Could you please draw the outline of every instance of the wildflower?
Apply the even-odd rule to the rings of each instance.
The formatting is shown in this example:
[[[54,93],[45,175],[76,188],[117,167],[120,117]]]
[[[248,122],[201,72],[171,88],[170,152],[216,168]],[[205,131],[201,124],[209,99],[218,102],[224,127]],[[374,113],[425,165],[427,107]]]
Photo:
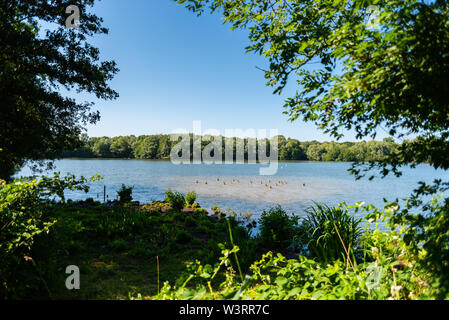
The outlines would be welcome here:
[[[391,287],[390,291],[392,295],[398,294],[399,292],[402,288],[402,286],[391,286]]]

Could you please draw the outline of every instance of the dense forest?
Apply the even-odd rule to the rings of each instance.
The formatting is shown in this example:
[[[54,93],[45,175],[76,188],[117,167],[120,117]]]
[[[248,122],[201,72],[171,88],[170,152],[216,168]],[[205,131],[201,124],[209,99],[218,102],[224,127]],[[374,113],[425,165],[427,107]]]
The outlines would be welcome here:
[[[380,161],[393,152],[398,146],[392,139],[387,138],[382,141],[341,142],[323,142],[313,141],[301,142],[292,138],[286,138],[282,135],[278,137],[279,160],[299,160],[322,161]],[[62,157],[65,158],[75,157],[80,158],[118,158],[141,159],[155,159],[168,160],[170,157],[170,150],[179,141],[170,141],[170,135],[159,134],[159,135],[126,136],[112,137],[89,137],[83,134],[80,139],[80,147],[73,150],[68,150],[63,152]],[[248,139],[232,138],[234,149],[234,160],[236,153],[236,147],[243,144],[244,148],[244,157],[248,160]],[[202,149],[213,141],[209,137],[201,137],[201,143]],[[224,159],[225,153],[225,139],[227,138],[222,137],[222,154]],[[269,141],[266,141],[267,149],[267,154],[269,154]],[[193,139],[190,139],[191,143],[191,151],[193,147]]]

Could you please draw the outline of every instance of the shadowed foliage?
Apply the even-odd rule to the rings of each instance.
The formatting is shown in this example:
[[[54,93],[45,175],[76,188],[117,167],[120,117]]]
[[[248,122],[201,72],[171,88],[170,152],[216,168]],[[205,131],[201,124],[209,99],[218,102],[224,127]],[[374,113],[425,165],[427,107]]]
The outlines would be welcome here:
[[[58,156],[63,149],[78,144],[78,137],[86,124],[99,121],[99,113],[90,109],[92,103],[76,101],[62,90],[90,93],[101,99],[114,99],[119,95],[106,84],[118,70],[114,61],[100,61],[100,51],[88,43],[88,38],[94,35],[108,33],[102,25],[102,19],[90,13],[86,10],[94,4],[94,0],[76,1],[81,13],[81,27],[69,29],[65,25],[65,20],[69,15],[64,12],[72,1],[57,0],[49,1],[39,0],[33,1],[13,0],[0,2],[0,178],[7,179],[28,160],[52,159]]]

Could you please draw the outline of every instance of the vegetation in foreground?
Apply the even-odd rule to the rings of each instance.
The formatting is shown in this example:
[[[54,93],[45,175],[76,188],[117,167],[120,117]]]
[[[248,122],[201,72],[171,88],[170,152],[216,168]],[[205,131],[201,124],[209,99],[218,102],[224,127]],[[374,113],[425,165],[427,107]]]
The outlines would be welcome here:
[[[255,225],[248,216],[214,207],[211,213],[198,206],[194,192],[186,195],[168,190],[164,200],[142,205],[131,201],[132,188],[124,186],[120,192],[120,200],[104,204],[91,200],[75,202],[62,198],[59,202],[48,199],[66,189],[86,190],[88,179],[56,176],[52,178],[2,183],[0,189],[0,261],[1,297],[8,299],[278,299],[440,299],[449,298],[448,256],[448,204],[435,198],[426,203],[419,201],[420,190],[408,200],[401,210],[396,203],[390,203],[382,210],[364,205],[331,207],[315,204],[303,220],[288,214],[280,207],[274,207],[263,213],[258,222],[260,232],[254,236],[252,231]],[[65,268],[69,265],[79,266],[81,275],[81,290],[67,290]],[[411,214],[419,203],[423,211],[419,214]],[[362,213],[367,214],[364,220],[354,218]]]

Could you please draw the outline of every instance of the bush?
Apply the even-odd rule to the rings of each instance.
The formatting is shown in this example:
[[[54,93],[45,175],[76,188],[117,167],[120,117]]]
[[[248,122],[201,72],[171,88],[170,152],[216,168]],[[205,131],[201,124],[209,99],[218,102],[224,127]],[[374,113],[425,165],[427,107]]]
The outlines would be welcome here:
[[[361,244],[366,253],[358,264],[353,264],[337,259],[327,262],[318,261],[301,255],[296,259],[289,259],[280,254],[266,253],[260,260],[253,263],[249,268],[250,272],[243,281],[236,277],[236,270],[232,263],[233,254],[242,255],[238,245],[230,249],[215,240],[208,243],[205,250],[210,258],[215,258],[215,264],[203,265],[198,260],[188,266],[189,274],[182,277],[178,285],[170,285],[167,281],[155,299],[240,299],[245,300],[316,299],[372,299],[376,300],[433,299],[440,297],[440,292],[431,286],[438,277],[425,268],[421,268],[417,260],[423,260],[422,255],[416,255],[397,231],[384,232],[377,229],[366,228],[366,232],[362,236],[364,240]],[[325,225],[333,224],[346,219],[333,219],[329,216],[337,217],[349,215],[347,211],[351,206],[332,208],[318,206],[308,214],[327,217]],[[371,206],[364,208],[356,207],[356,213],[359,209],[370,211],[374,208],[374,212],[367,216],[370,221],[387,217],[386,210],[379,210]],[[270,217],[281,217],[285,220],[286,213],[280,208],[272,208]],[[215,279],[217,274],[222,274],[222,280]],[[221,257],[216,259],[217,251],[221,251]],[[187,288],[188,281],[193,281]],[[214,283],[218,290],[214,290]]]
[[[49,198],[55,196],[55,195],[59,197],[64,204],[65,200],[65,190],[78,191],[83,191],[87,193],[89,190],[89,186],[86,184],[90,182],[95,182],[101,180],[103,177],[97,174],[88,179],[82,176],[79,178],[72,174],[68,174],[62,177],[59,172],[55,172],[53,177],[42,177],[39,181],[39,190],[41,197]]]
[[[23,285],[20,280],[27,272],[32,273],[36,272],[33,267],[34,263],[30,253],[32,249],[35,239],[40,233],[47,232],[54,222],[45,223],[41,218],[42,214],[39,208],[39,198],[40,194],[39,183],[34,180],[30,182],[18,182],[7,184],[3,181],[0,181],[0,262],[0,298],[19,298],[23,293]],[[35,283],[27,282],[28,290],[36,289],[42,285],[38,280]]]
[[[113,240],[110,244],[111,248],[118,250],[124,250],[128,248],[129,244],[126,240],[120,238]]]
[[[195,208],[194,211],[194,213],[207,215],[208,213],[207,209],[201,208]]]
[[[128,203],[132,201],[132,195],[133,187],[129,186],[128,187],[123,184],[122,184],[121,188],[118,192],[117,190],[117,194],[119,198],[119,202],[122,203]]]
[[[298,227],[298,217],[290,216],[279,206],[271,208],[268,212],[264,211],[263,212],[258,222],[260,226],[260,241],[266,248],[283,250],[287,249],[292,243]]]
[[[399,208],[398,203],[389,203],[388,218],[389,216],[388,225],[392,231],[399,229],[403,231],[403,238],[408,250],[409,250],[416,256],[421,258],[416,260],[419,267],[429,273],[431,277],[430,285],[434,288],[437,293],[437,299],[449,299],[449,197],[446,196],[449,189],[449,183],[436,180],[431,186],[421,181],[420,185],[405,202],[403,208]],[[376,218],[373,214],[370,218]]]
[[[39,180],[17,180],[8,184],[0,179],[0,299],[11,298],[19,299],[28,295],[42,293],[42,288],[46,286],[42,279],[43,274],[49,271],[41,264],[37,264],[34,258],[36,240],[43,234],[50,233],[56,221],[43,215],[43,208],[50,203],[49,199],[57,195],[64,202],[64,193],[65,189],[89,191],[89,186],[85,183],[98,180],[100,176],[95,176],[88,180],[83,177],[79,179],[72,175],[61,178],[59,173],[55,173],[53,177],[45,177]]]
[[[184,221],[186,226],[189,227],[193,227],[197,226],[198,222],[197,223],[197,219],[193,218],[193,217],[189,215],[187,216],[186,217]]]
[[[170,189],[165,192],[165,202],[168,202],[173,209],[178,210],[182,210],[184,207],[185,203],[185,199],[183,194],[178,192],[174,192]]]
[[[224,270],[226,266],[231,264],[232,252],[240,253],[239,248],[235,247],[231,250],[226,249],[223,245],[218,244],[222,255],[220,262],[213,265],[203,265],[198,261],[189,265],[190,274],[186,282],[180,282],[183,286],[170,285],[167,281],[159,294],[152,299],[181,299],[185,300],[192,299],[200,300],[204,299],[279,300],[317,300],[322,299],[326,300],[337,299],[352,300],[361,299],[365,300],[372,299],[376,300],[387,299],[391,300],[424,298],[428,297],[423,289],[414,278],[410,279],[410,275],[414,273],[413,268],[406,267],[402,270],[395,269],[391,260],[381,256],[378,265],[370,264],[357,265],[355,272],[339,259],[326,264],[301,256],[297,259],[288,259],[280,254],[274,255],[271,251],[264,255],[260,261],[255,261],[249,269],[253,272],[246,277],[244,281],[236,281],[235,270],[228,268]],[[212,281],[219,282],[214,278],[217,273],[210,270],[221,270],[225,275],[225,281],[219,284],[220,290],[214,291],[206,285]],[[188,281],[195,281],[195,285],[185,287]],[[377,277],[375,270],[382,276]],[[211,244],[211,249],[217,245]]]
[[[308,215],[303,221],[299,229],[297,240],[301,250],[304,255],[322,262],[327,262],[339,259],[346,260],[347,256],[346,251],[356,254],[359,247],[359,241],[361,234],[361,230],[360,226],[361,220],[351,216],[346,208],[336,207],[329,207],[315,203],[315,206],[307,210]]]
[[[185,197],[185,201],[187,205],[192,205],[194,204],[196,199],[197,199],[197,195],[194,191],[190,191],[192,192],[187,193]]]
[[[184,230],[179,230],[176,234],[176,242],[180,244],[185,244],[191,241],[192,239],[192,237],[189,232],[188,232]]]
[[[213,207],[212,205],[211,211],[215,214],[213,215],[217,215],[221,217],[225,217],[226,216],[226,212],[222,210],[222,209],[215,205]]]

